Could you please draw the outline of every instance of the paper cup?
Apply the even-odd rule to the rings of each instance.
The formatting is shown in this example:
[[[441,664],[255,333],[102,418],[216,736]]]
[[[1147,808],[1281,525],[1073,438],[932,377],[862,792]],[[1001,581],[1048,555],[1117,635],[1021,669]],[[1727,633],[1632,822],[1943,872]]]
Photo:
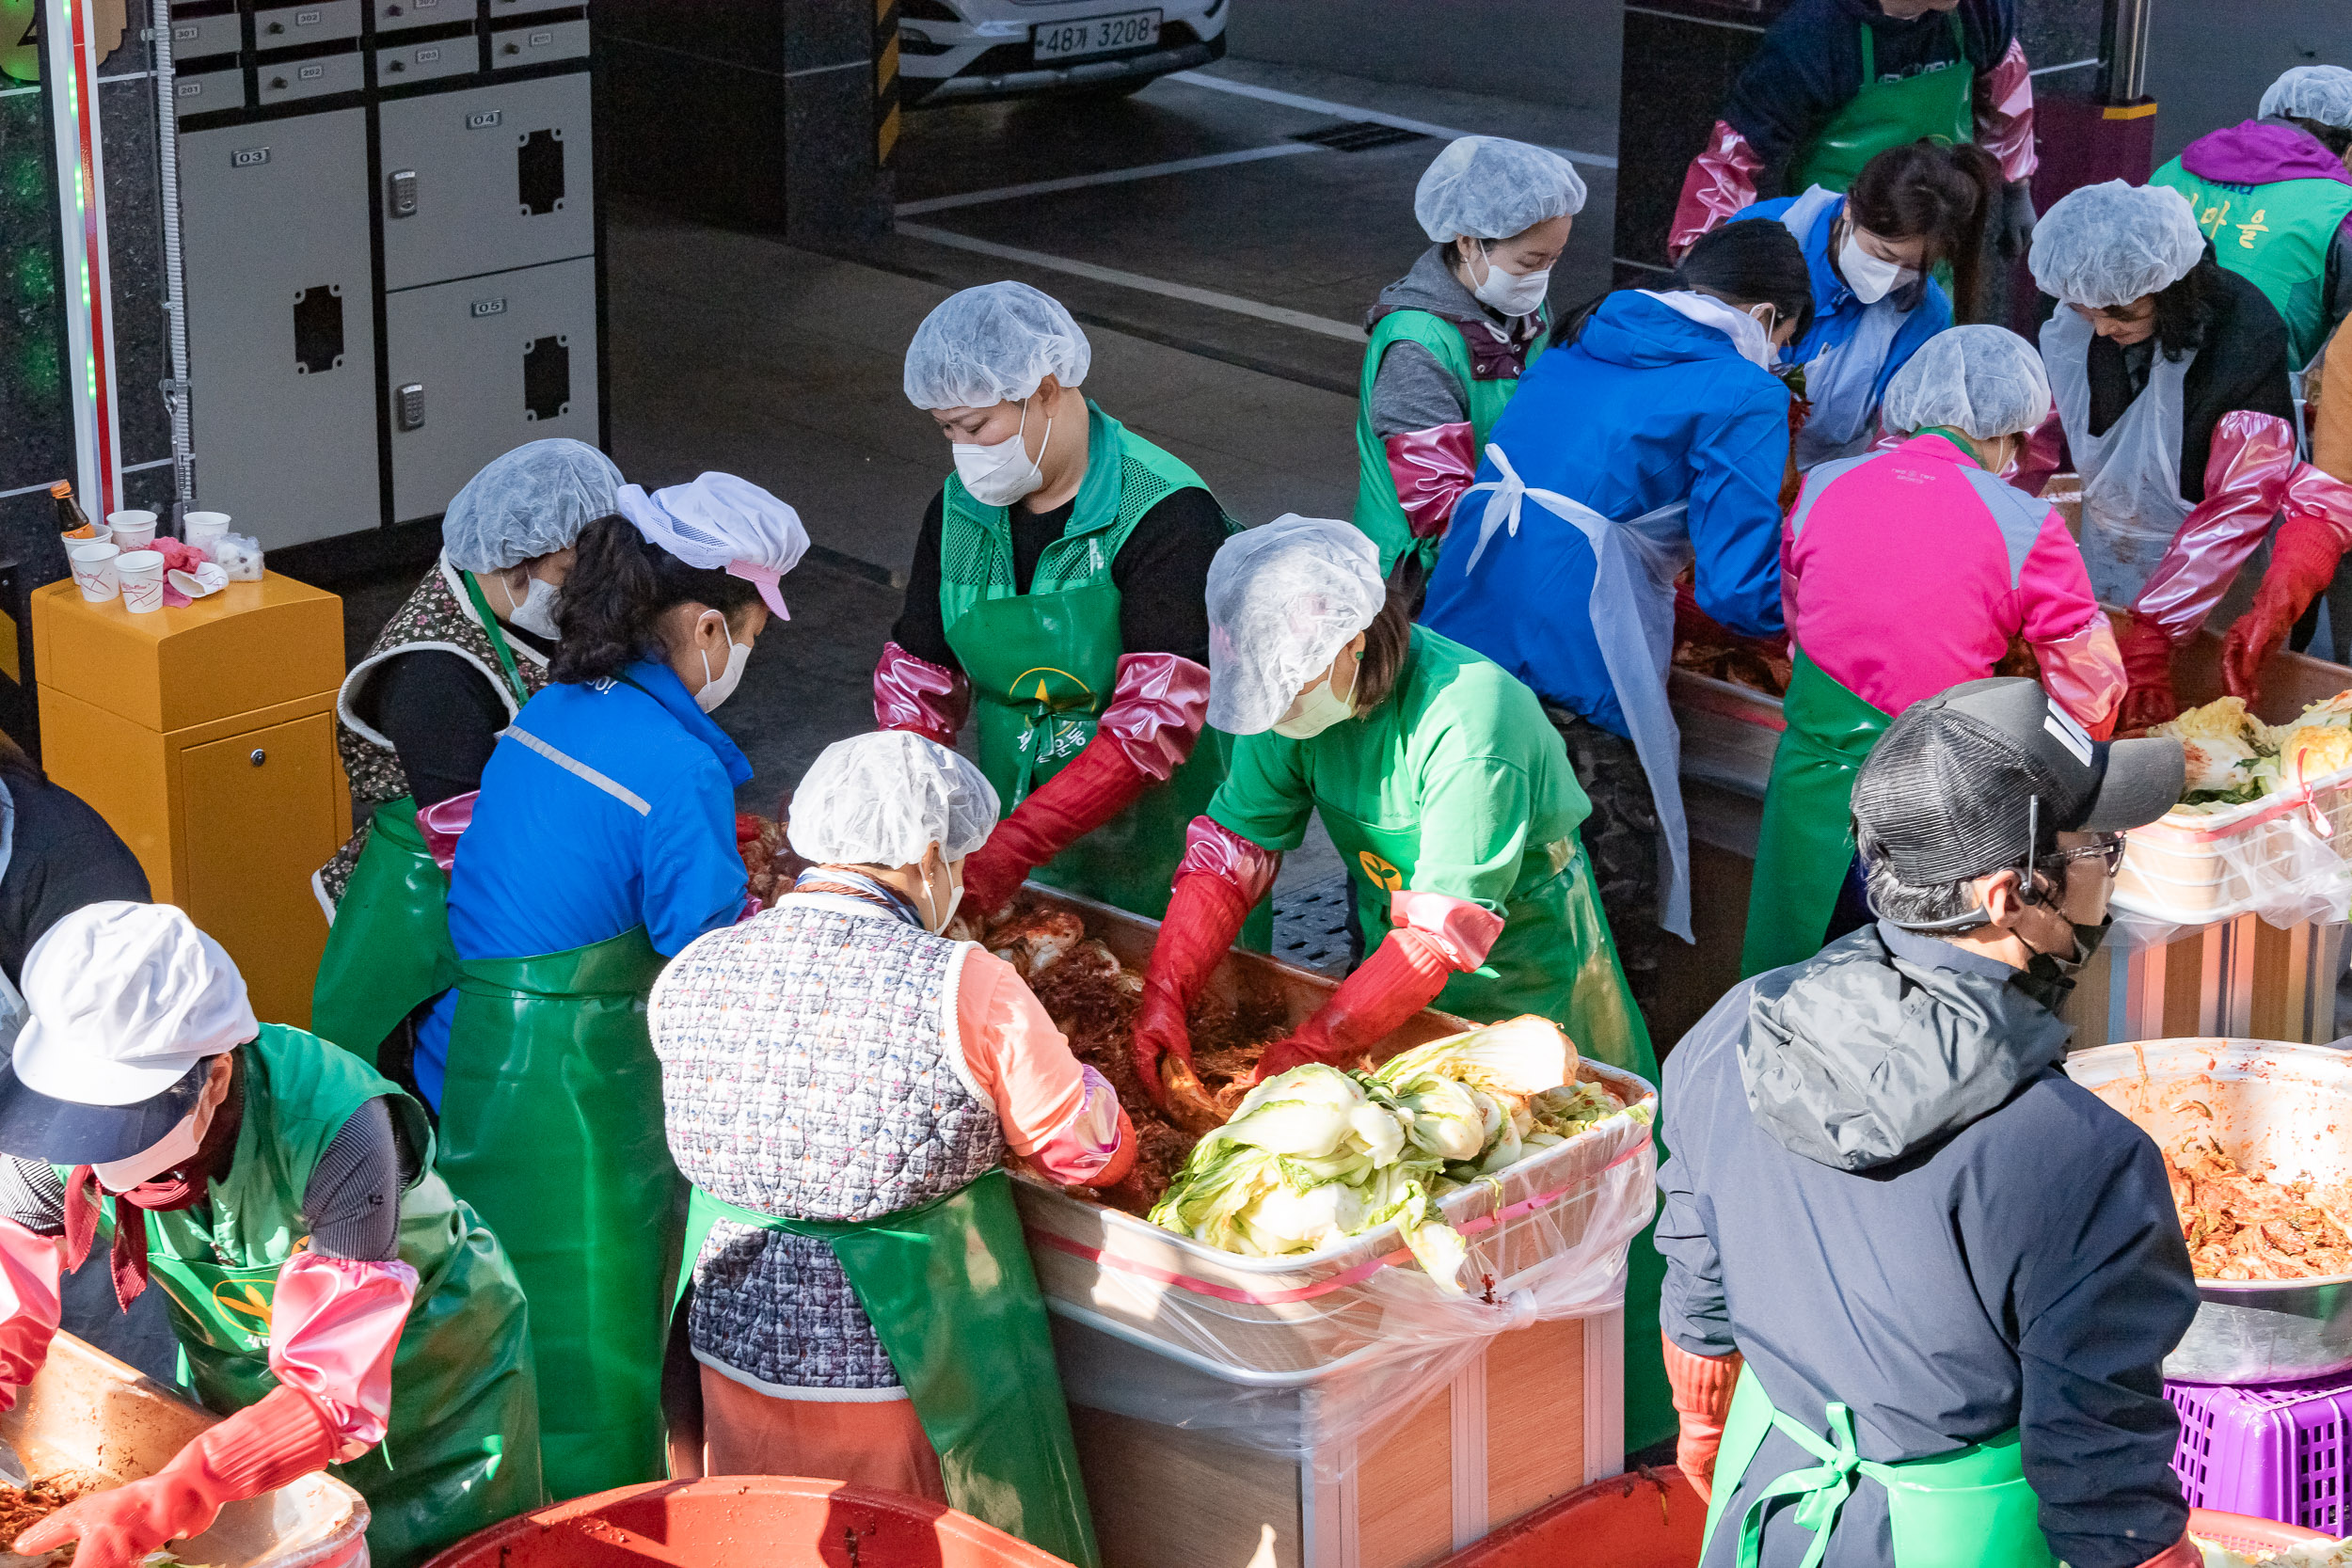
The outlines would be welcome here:
[[[89,524],[87,531],[64,532],[60,534],[61,543],[69,557],[75,548],[87,545],[112,542],[112,531],[103,523]]]
[[[151,547],[155,537],[157,515],[149,511],[127,510],[108,513],[106,522],[112,531],[113,541],[126,552],[145,551]]]
[[[119,555],[117,568],[125,609],[135,613],[152,612],[162,609],[166,561],[162,553],[152,550],[137,550]]]
[[[211,553],[211,544],[228,531],[231,522],[230,514],[206,511],[191,511],[184,514],[183,519],[183,534],[184,542]]]
[[[117,562],[119,551],[112,543],[81,541],[69,553],[73,579],[87,601],[104,602],[115,598],[119,591]]]
[[[226,587],[229,579],[224,569],[215,562],[206,562],[199,564],[194,572],[173,569],[167,572],[167,582],[192,600],[215,593]]]

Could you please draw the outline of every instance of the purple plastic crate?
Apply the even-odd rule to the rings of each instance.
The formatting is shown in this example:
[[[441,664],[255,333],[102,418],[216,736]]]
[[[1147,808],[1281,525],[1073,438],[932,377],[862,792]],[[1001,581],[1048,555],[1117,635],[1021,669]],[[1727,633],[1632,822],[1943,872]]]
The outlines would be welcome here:
[[[2352,1373],[2297,1383],[2234,1386],[2167,1382],[2165,1390],[2180,1415],[2181,1430],[2173,1464],[2189,1505],[2261,1516],[2340,1536],[2352,1532],[2352,1509],[2347,1509],[2347,1487],[2352,1485]]]

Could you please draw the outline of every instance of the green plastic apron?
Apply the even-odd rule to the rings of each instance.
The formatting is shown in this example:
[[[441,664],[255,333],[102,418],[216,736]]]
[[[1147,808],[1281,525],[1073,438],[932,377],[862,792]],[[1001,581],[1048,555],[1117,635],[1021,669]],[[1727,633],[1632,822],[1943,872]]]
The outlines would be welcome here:
[[[1967,59],[1962,24],[1955,11],[1947,15],[1958,57],[1947,66],[1885,81],[1877,80],[1874,30],[1867,23],[1858,24],[1862,86],[1793,160],[1785,180],[1786,190],[1794,195],[1814,184],[1843,193],[1872,157],[1892,148],[1924,138],[1955,145],[1974,140],[1973,103],[1974,73]]]
[[[1111,579],[1111,563],[1145,512],[1173,489],[1200,484],[1189,469],[1135,436],[1089,404],[1089,467],[1063,536],[1042,554],[1027,593],[1012,593],[1010,535],[1006,508],[981,508],[951,476],[943,503],[941,605],[947,641],[974,687],[981,768],[996,789],[1006,815],[1085,749],[1112,696],[1122,645],[1119,620],[1121,593]],[[1164,915],[1190,821],[1204,811],[1226,772],[1231,738],[1205,726],[1192,754],[1166,784],[1148,788],[1129,808],[1033,872],[1036,879],[1156,920]],[[1271,906],[1263,903],[1245,928],[1244,941],[1262,950],[1270,945]]]
[[[1556,875],[1532,888],[1516,889],[1506,906],[1504,927],[1481,969],[1453,974],[1431,1007],[1482,1023],[1534,1013],[1555,1021],[1583,1053],[1657,1084],[1661,1076],[1654,1051],[1610,939],[1581,836],[1572,835]],[[1654,1221],[1630,1243],[1626,1294],[1624,1444],[1629,1453],[1673,1435],[1678,1427],[1656,1328],[1665,1265],[1653,1242]],[[1389,929],[1391,895],[1409,885],[1418,856],[1420,830],[1375,827],[1318,798],[1315,808],[1350,875],[1368,943]],[[1591,1048],[1618,1040],[1627,1044],[1612,1049]]]
[[[716,1220],[829,1241],[938,1455],[949,1504],[1080,1568],[1099,1568],[1100,1560],[1046,1318],[1006,1173],[999,1167],[949,1196],[873,1220],[851,1222],[789,1219],[739,1208],[693,1188],[675,1296],[682,1299],[703,1244]]]
[[[150,1275],[166,1294],[187,1380],[208,1407],[223,1415],[257,1402],[278,1385],[267,1365],[275,1289],[285,1259],[307,1243],[297,1214],[310,1172],[335,1133],[365,1100],[383,1098],[427,1164],[424,1176],[402,1196],[399,1257],[419,1272],[418,1289],[393,1358],[388,1434],[374,1449],[329,1470],[369,1499],[369,1554],[378,1568],[412,1568],[447,1544],[543,1502],[537,1439],[537,1407],[523,1293],[497,1239],[430,1167],[432,1132],[417,1102],[359,1064],[299,1031],[263,1024],[261,1038],[245,1049],[246,1113],[229,1175],[198,1208],[147,1213]]]
[[[375,1065],[380,1045],[411,1012],[456,984],[457,959],[447,927],[448,877],[432,859],[418,824],[414,797],[404,796],[380,805],[372,816],[370,834],[335,916],[313,987],[312,1031]],[[529,701],[509,645],[470,573],[462,578],[517,704]]]
[[[1423,347],[1466,391],[1474,454],[1483,454],[1488,433],[1519,387],[1517,377],[1480,380],[1473,375],[1473,360],[1458,325],[1426,310],[1399,309],[1383,316],[1373,327],[1359,375],[1359,410],[1355,432],[1359,462],[1359,493],[1351,521],[1378,546],[1382,576],[1391,575],[1401,556],[1416,559],[1423,578],[1434,568],[1443,537],[1415,538],[1399,499],[1384,440],[1374,431],[1370,415],[1378,371],[1391,344],[1406,341]],[[1531,366],[1549,341],[1548,325],[1531,341],[1523,361]]]
[[[1828,1438],[1775,1410],[1753,1372],[1741,1370],[1715,1466],[1705,1540],[1711,1544],[1721,1518],[1770,1431],[1775,1427],[1822,1463],[1781,1476],[1757,1495],[1740,1522],[1739,1568],[1754,1568],[1760,1557],[1763,1514],[1774,1498],[1794,1497],[1796,1521],[1816,1534],[1802,1568],[1815,1568],[1822,1560],[1844,1501],[1853,1493],[1855,1472],[1887,1489],[1895,1568],[2058,1568],[2038,1521],[2038,1499],[2025,1478],[2017,1429],[1952,1453],[1887,1465],[1858,1458],[1849,1407],[1836,1402],[1827,1407]]]
[[[1792,677],[1783,705],[1787,726],[1776,747],[1764,804],[1742,950],[1742,978],[1805,959],[1820,951],[1854,853],[1850,803],[1853,779],[1892,718],[1836,681],[1792,643]]]
[[[532,1304],[532,1335],[539,1377],[543,1463],[549,1495],[559,1499],[660,1478],[666,1472],[659,1389],[686,1187],[665,1145],[660,1069],[647,1036],[646,997],[663,964],[642,927],[598,943],[538,957],[460,961],[440,1124],[440,1172],[502,1239]]]

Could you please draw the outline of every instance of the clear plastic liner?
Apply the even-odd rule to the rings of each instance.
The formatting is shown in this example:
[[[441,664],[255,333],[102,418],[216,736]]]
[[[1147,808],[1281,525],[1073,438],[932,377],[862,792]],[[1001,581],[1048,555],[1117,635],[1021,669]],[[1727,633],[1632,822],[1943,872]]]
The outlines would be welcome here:
[[[2269,797],[2227,811],[2202,815],[2177,811],[2130,834],[2112,900],[2119,936],[2135,945],[2170,939],[2180,928],[2213,925],[2251,912],[2279,929],[2344,921],[2352,908],[2352,867],[2343,858],[2352,840],[2352,777],[2312,785],[2308,797]]]
[[[1588,1317],[1612,1310],[1623,1302],[1629,1243],[1651,1219],[1655,1204],[1654,1091],[1631,1075],[1583,1063],[1581,1076],[1603,1079],[1639,1108],[1609,1117],[1571,1140],[1440,1201],[1469,1246],[1464,1295],[1448,1294],[1414,1263],[1392,1226],[1304,1258],[1239,1259],[1115,1214],[1091,1238],[1046,1229],[1041,1205],[1024,1202],[1041,1282],[1056,1313],[1094,1332],[1057,1331],[1065,1390],[1072,1402],[1204,1434],[1278,1458],[1311,1462],[1323,1481],[1337,1481],[1364,1450],[1471,1364],[1495,1336],[1542,1321]],[[1131,1227],[1166,1239],[1154,1249]]]

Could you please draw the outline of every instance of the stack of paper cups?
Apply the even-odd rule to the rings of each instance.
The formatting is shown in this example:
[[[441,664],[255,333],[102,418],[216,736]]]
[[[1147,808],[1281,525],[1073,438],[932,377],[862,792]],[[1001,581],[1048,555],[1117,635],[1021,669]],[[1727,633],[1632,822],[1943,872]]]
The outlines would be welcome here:
[[[157,515],[147,511],[126,510],[107,514],[107,523],[112,531],[112,542],[127,552],[146,551],[152,546],[156,530]]]
[[[112,543],[101,541],[78,543],[69,553],[72,576],[85,599],[94,603],[114,599],[119,591],[117,562],[119,551]]]
[[[183,531],[184,542],[206,552],[210,559],[214,543],[229,531],[231,521],[230,514],[206,511],[189,511],[183,515]]]
[[[148,548],[119,555],[117,566],[125,610],[137,613],[156,611],[162,609],[166,558],[159,552]]]

